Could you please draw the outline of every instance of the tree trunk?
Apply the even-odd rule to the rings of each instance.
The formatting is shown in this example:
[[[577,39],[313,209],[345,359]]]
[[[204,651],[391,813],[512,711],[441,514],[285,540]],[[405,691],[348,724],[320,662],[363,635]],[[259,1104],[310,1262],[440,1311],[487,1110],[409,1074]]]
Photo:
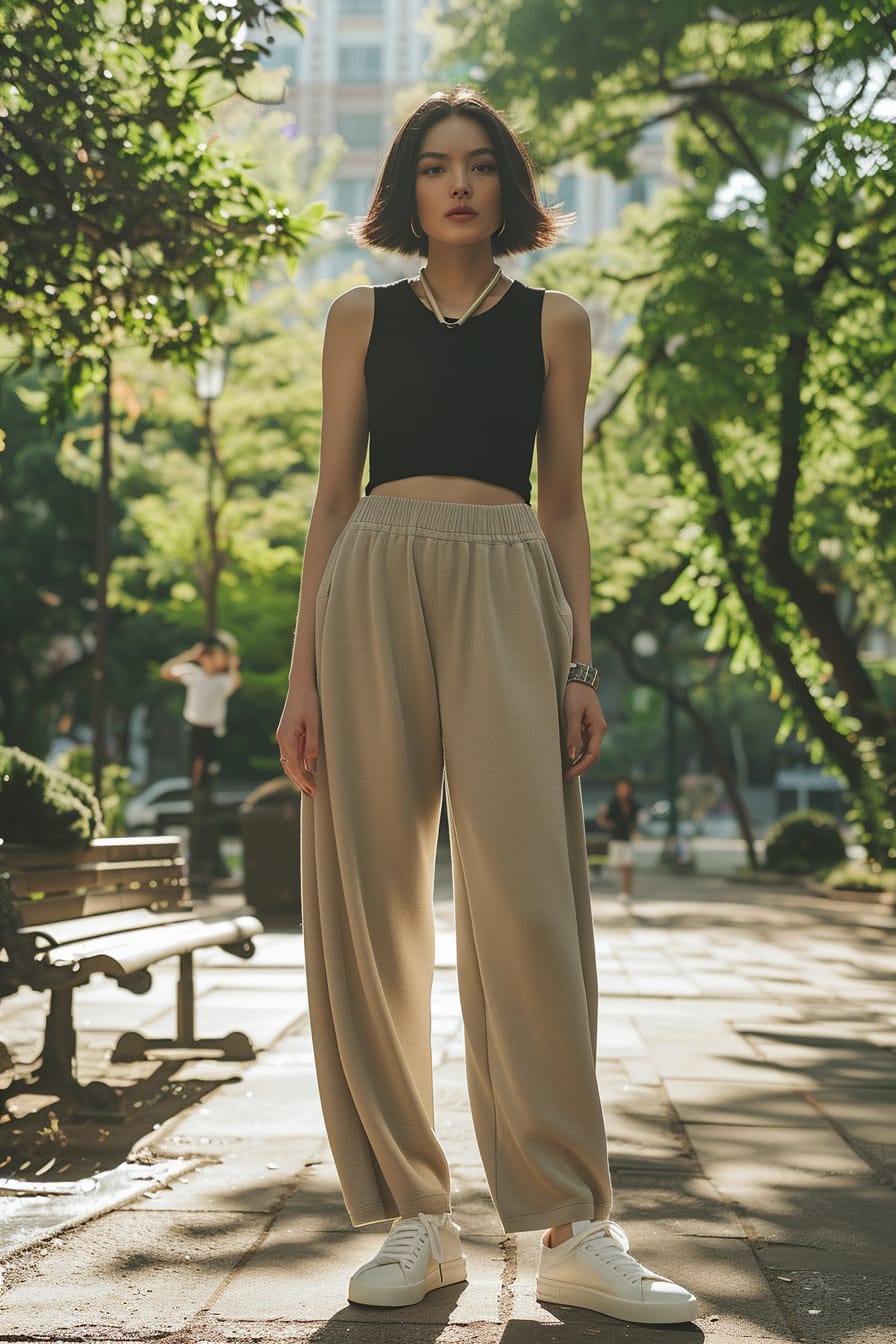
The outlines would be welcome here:
[[[742,795],[736,773],[729,764],[708,721],[701,713],[686,694],[676,691],[673,698],[690,718],[702,737],[713,762],[716,772],[722,780],[727,796],[735,815],[742,838],[746,847],[749,868],[755,872],[759,866],[750,816]]]
[[[700,733],[706,745],[717,772],[722,781],[736,818],[747,851],[748,865],[752,871],[759,867],[755,847],[755,840],[748,811],[742,795],[736,773],[728,763],[709,722],[694,705],[684,688],[671,686],[656,678],[645,676],[640,664],[636,664],[626,644],[609,636],[609,640],[621,658],[629,674],[636,683],[648,686],[658,691],[666,697],[667,706],[676,705],[685,711]],[[675,805],[670,797],[670,807]]]
[[[102,397],[102,432],[100,474],[97,499],[95,549],[96,581],[95,644],[92,677],[92,700],[93,784],[98,797],[102,795],[102,777],[107,755],[106,723],[107,709],[108,623],[108,583],[111,519],[112,433],[111,385],[112,379],[112,360],[107,351],[104,360],[104,379]]]

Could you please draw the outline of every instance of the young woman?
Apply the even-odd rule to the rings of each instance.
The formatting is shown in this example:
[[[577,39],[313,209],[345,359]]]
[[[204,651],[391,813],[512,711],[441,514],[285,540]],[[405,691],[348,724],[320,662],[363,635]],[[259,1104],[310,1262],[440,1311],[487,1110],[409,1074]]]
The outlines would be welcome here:
[[[307,541],[288,695],[277,733],[284,769],[302,791],[303,910],[312,1037],[325,1122],[352,1224],[396,1220],[380,1252],[349,1281],[351,1302],[398,1307],[467,1277],[445,1156],[435,1136],[430,1038],[434,861],[444,776],[450,822],[459,976],[472,1116],[493,1202],[508,1233],[545,1228],[537,1288],[542,1300],[581,1305],[633,1322],[681,1322],[695,1317],[694,1296],[633,1260],[623,1230],[610,1220],[611,1188],[595,1063],[597,980],[579,775],[597,758],[605,728],[591,663],[589,542],[581,489],[583,422],[591,353],[588,315],[566,294],[535,289],[506,277],[494,257],[544,247],[558,235],[557,219],[538,202],[530,159],[507,123],[478,94],[459,89],[427,98],[396,134],[358,236],[363,243],[427,260],[417,277],[346,292],[332,304],[325,333],[320,480]],[[530,470],[538,435],[538,515],[530,510]],[[368,439],[370,459],[365,497],[359,499]]]

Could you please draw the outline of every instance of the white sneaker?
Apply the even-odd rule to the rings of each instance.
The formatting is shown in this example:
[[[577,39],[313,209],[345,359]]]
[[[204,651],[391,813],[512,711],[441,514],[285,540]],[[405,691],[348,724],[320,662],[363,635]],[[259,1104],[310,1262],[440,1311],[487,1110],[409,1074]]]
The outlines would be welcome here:
[[[535,1296],[543,1301],[588,1308],[625,1321],[658,1324],[691,1322],[697,1315],[697,1299],[686,1289],[647,1269],[628,1254],[629,1242],[622,1228],[613,1221],[573,1221],[571,1238],[554,1248],[542,1246]]]
[[[462,1252],[459,1225],[452,1220],[450,1213],[435,1215],[422,1213],[414,1217],[402,1218],[396,1221],[376,1256],[356,1271],[349,1283],[348,1297],[350,1302],[365,1305],[395,1307],[415,1304],[434,1289],[466,1280],[466,1260]]]

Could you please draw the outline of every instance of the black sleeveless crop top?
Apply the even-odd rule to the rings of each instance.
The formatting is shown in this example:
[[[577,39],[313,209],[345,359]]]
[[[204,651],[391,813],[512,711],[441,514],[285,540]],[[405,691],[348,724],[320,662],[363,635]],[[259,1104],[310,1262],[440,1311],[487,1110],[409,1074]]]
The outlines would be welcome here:
[[[535,436],[541,413],[544,378],[541,320],[544,291],[514,281],[497,303],[455,329],[443,325],[415,294],[408,279],[374,287],[374,320],[365,361],[370,443],[367,494],[377,485],[416,475],[462,476],[509,488],[529,503],[531,492],[530,476]]]

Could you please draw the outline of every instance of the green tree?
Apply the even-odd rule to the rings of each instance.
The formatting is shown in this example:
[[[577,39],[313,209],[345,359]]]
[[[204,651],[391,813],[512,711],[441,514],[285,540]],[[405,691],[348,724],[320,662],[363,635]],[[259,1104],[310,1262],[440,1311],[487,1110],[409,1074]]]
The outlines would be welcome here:
[[[87,578],[92,565],[95,494],[88,483],[68,478],[59,468],[58,435],[41,422],[42,393],[34,370],[16,378],[9,374],[0,378],[0,423],[6,427],[0,459],[0,570],[4,577],[0,590],[0,739],[42,756],[47,750],[50,725],[73,706],[74,687],[90,653],[87,637],[92,619]]]
[[[105,755],[105,688],[107,657],[113,363],[115,352],[130,341],[144,344],[160,358],[192,360],[213,336],[215,321],[232,301],[246,296],[250,279],[266,256],[298,253],[308,243],[325,211],[322,205],[309,206],[297,216],[259,185],[216,133],[208,115],[214,103],[253,84],[266,43],[245,35],[278,21],[301,31],[297,14],[287,0],[233,0],[225,7],[208,6],[200,0],[175,0],[153,5],[127,0],[91,5],[65,0],[61,3],[2,4],[0,191],[0,280],[5,292],[4,327],[20,339],[23,360],[49,355],[63,370],[50,411],[98,381],[103,409],[96,533],[96,662],[94,676],[94,769],[99,780]]]
[[[612,266],[602,241],[592,250],[592,285],[616,281],[618,311],[636,319],[614,370],[617,396],[594,432],[610,437],[628,397],[634,404],[643,459],[670,478],[690,511],[675,544],[685,564],[665,600],[686,600],[713,650],[731,649],[734,669],[764,676],[785,712],[784,726],[809,737],[812,754],[839,769],[850,787],[865,841],[876,860],[896,864],[896,716],[891,675],[861,656],[862,635],[874,624],[893,629],[896,564],[896,131],[892,113],[895,17],[888,8],[834,0],[807,0],[769,11],[738,1],[722,8],[632,0],[573,0],[560,11],[548,0],[480,0],[464,7],[459,56],[488,52],[488,93],[530,128],[535,151],[549,163],[577,157],[625,176],[631,151],[650,124],[669,123],[684,185],[655,212],[631,211],[621,258]]]

